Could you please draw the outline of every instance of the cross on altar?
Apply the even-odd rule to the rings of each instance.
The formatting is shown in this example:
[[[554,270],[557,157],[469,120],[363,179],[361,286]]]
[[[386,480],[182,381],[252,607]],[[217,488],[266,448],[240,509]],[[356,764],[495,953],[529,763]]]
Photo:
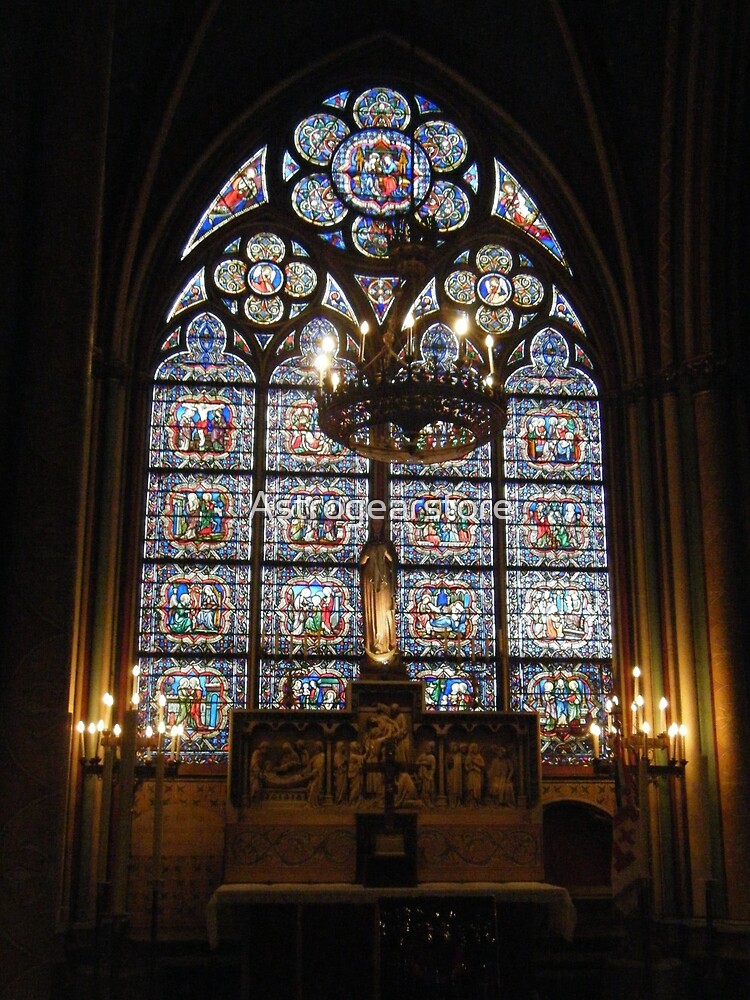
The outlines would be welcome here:
[[[384,782],[384,807],[385,831],[392,832],[394,828],[394,819],[396,784],[396,779],[402,767],[396,760],[396,739],[387,737],[382,744],[382,760],[366,763],[364,769],[366,773],[382,773]]]

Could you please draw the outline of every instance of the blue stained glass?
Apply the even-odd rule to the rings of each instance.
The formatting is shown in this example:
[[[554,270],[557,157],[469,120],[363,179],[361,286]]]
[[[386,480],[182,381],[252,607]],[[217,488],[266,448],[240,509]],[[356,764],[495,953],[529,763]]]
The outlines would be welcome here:
[[[289,311],[289,317],[294,318],[302,313],[309,306],[310,302],[294,302],[290,304]]]
[[[393,235],[393,225],[389,219],[368,217],[359,215],[355,217],[352,227],[352,237],[357,250],[366,256],[377,258],[387,258],[389,254],[390,241]]]
[[[434,102],[419,95],[415,95],[415,100],[421,113],[424,114],[430,112],[438,112],[441,110]]]
[[[389,88],[370,88],[359,96],[354,102],[353,111],[354,118],[360,128],[389,127],[404,129],[410,120],[410,109],[407,101],[400,93]]]
[[[237,172],[231,176],[204,214],[187,243],[182,254],[183,260],[196,245],[212,232],[232,219],[253,209],[267,201],[265,175],[265,160],[267,147],[263,147],[244,163]]]
[[[301,244],[294,240],[290,240],[291,245],[293,253],[298,256],[305,257],[309,257],[309,254]]]
[[[476,162],[475,162],[466,170],[463,176],[464,180],[475,194],[478,192],[478,170]]]
[[[253,390],[229,386],[207,386],[184,384],[167,385],[156,384],[154,394],[150,447],[150,462],[152,466],[178,469],[197,466],[202,468],[247,470],[252,467],[253,451]]]
[[[280,476],[269,478],[266,488],[267,503],[273,508],[265,523],[265,559],[273,561],[320,561],[329,562],[356,561],[367,538],[367,517],[368,483],[364,478],[325,477],[317,478]]]
[[[364,473],[367,469],[367,460],[344,448],[323,434],[318,427],[317,406],[314,395],[309,391],[299,388],[271,388],[268,395],[267,468],[273,471],[306,471],[323,470],[339,473]]]
[[[601,449],[599,429],[599,411],[597,402],[572,399],[553,401],[524,397],[509,399],[505,439],[506,474],[511,478],[535,479],[546,478],[599,481],[601,477]]]
[[[508,393],[541,394],[551,396],[598,396],[596,384],[588,375],[577,369],[569,367],[569,348],[566,340],[557,330],[546,328],[535,335],[530,344],[531,365],[518,369],[510,375],[506,382],[505,388]]]
[[[225,247],[223,253],[230,254],[239,252],[242,240],[242,237],[238,237],[233,240]]]
[[[249,585],[247,565],[208,564],[204,565],[146,564],[143,570],[140,633],[140,648],[146,652],[205,652],[238,654],[247,651]]]
[[[390,485],[391,534],[402,562],[421,564],[492,565],[492,490],[489,482],[472,482],[460,483],[449,480],[425,480],[393,478]]]
[[[331,321],[322,317],[313,317],[303,328],[300,334],[300,350],[304,358],[304,363],[309,363],[313,357],[322,351],[324,342],[328,340],[334,345],[328,351],[334,358],[338,353],[340,345],[338,330]]]
[[[533,312],[534,313],[526,313],[519,316],[519,320],[518,325],[519,329],[522,329],[536,317],[537,313]]]
[[[186,350],[163,361],[157,368],[154,376],[157,381],[228,382],[233,381],[254,382],[253,371],[246,363],[233,356],[224,354],[227,337],[225,327],[218,318],[209,313],[203,313],[191,320],[186,332]]]
[[[605,720],[605,703],[614,690],[611,668],[608,663],[573,662],[535,662],[512,665],[510,683],[510,707],[513,712],[539,712],[543,759],[548,763],[578,763],[592,760],[592,748],[588,729],[593,720],[602,725]],[[608,755],[607,737],[605,732],[602,745],[603,755]]]
[[[555,286],[553,286],[553,297],[549,315],[554,318],[570,324],[580,333],[585,336],[585,331],[570,303],[560,290]]]
[[[454,263],[457,264],[463,264],[468,263],[470,259],[471,251],[469,250],[465,250],[455,258]]]
[[[601,658],[611,657],[610,610],[607,574],[570,570],[510,570],[508,574],[507,603],[509,651],[511,656],[530,657],[560,656],[564,657]]]
[[[441,172],[446,172],[457,168],[465,159],[467,152],[467,142],[465,137],[451,122],[432,120],[419,126],[415,133],[415,138],[425,149],[435,170]]]
[[[342,710],[346,708],[347,684],[358,677],[359,671],[357,662],[340,659],[301,660],[279,659],[265,659],[261,659],[261,678],[259,707],[292,710]]]
[[[271,342],[275,334],[268,332],[262,332],[254,331],[254,336],[259,345],[261,350],[265,350]]]
[[[420,207],[417,214],[419,219],[424,222],[436,226],[440,232],[448,232],[461,227],[468,219],[470,209],[468,195],[453,182],[441,179],[434,182],[427,197]]]
[[[490,449],[489,445],[483,445],[474,450],[464,459],[432,465],[424,465],[417,468],[417,474],[423,477],[434,476],[443,478],[450,477],[465,480],[476,477],[489,478],[491,474],[491,468]],[[391,470],[394,475],[411,475],[415,474],[415,468],[407,464],[392,463]]]
[[[350,90],[343,90],[321,101],[325,105],[340,108],[345,107],[350,94]]]
[[[227,308],[230,312],[234,314],[238,314],[239,309],[239,305],[237,300],[222,298],[221,301]]]
[[[337,230],[332,232],[320,234],[321,239],[333,245],[337,249],[342,250],[346,250],[346,242],[342,232]]]
[[[435,323],[426,330],[420,341],[420,351],[422,360],[425,364],[438,370],[446,370],[454,366],[458,360],[459,347],[457,337],[449,327],[442,323]]]
[[[351,306],[345,294],[339,285],[331,275],[327,273],[326,278],[326,287],[322,304],[344,316],[356,325],[357,321]]]
[[[230,708],[246,703],[246,661],[242,659],[148,658],[140,659],[141,677],[141,700],[138,713],[139,728],[150,725],[156,730],[159,715],[158,698],[163,694],[167,701],[162,716],[169,733],[172,725],[183,725],[181,757],[188,762],[213,763],[224,760],[228,751]]]
[[[570,270],[559,243],[550,228],[545,218],[541,215],[535,202],[521,186],[516,179],[499,161],[495,159],[496,177],[495,204],[492,212],[528,234],[553,255]]]
[[[431,171],[430,162],[423,148],[401,132],[387,128],[369,128],[351,135],[336,150],[331,167],[334,186],[345,203],[367,216],[391,218],[394,214],[407,212],[414,203],[418,204],[424,199],[430,185]]]
[[[174,302],[166,317],[168,323],[180,313],[191,306],[195,305],[206,300],[205,279],[205,269],[201,268],[187,283]]]
[[[361,648],[361,607],[358,569],[350,567],[334,565],[330,566],[307,567],[291,565],[277,566],[265,565],[263,569],[262,596],[262,634],[278,636],[278,650],[281,656],[308,655],[315,656],[357,654]]]
[[[349,128],[342,120],[328,113],[323,113],[310,116],[299,123],[295,130],[294,138],[298,151],[310,162],[317,165],[325,165],[329,163],[336,148],[339,144],[349,133]]]
[[[478,661],[461,666],[445,663],[410,663],[408,667],[409,678],[423,681],[425,694],[424,706],[427,711],[495,711],[497,707],[495,666]]]
[[[252,501],[251,492],[252,485],[249,478],[174,472],[168,473],[152,472],[149,480],[144,553],[146,559],[197,558],[215,560],[236,558],[246,560],[249,556],[251,522],[248,516]]]
[[[511,483],[506,484],[506,499],[512,506],[512,515],[506,522],[508,561],[512,564],[527,566],[563,566],[604,568],[607,564],[604,517],[604,494],[602,485],[530,483]]]
[[[528,267],[534,267],[532,260],[528,256],[523,253],[519,252],[519,262],[521,266]]]
[[[494,656],[494,584],[492,571],[405,569],[399,575],[397,599],[400,611],[397,622],[399,646],[406,655],[418,659],[426,657],[467,659],[473,642],[490,656]]]
[[[347,208],[335,194],[329,177],[325,174],[319,173],[303,177],[295,186],[292,196],[292,203],[295,210],[302,219],[318,226],[329,226],[341,221],[347,213]]]
[[[415,318],[420,318],[438,310],[439,306],[437,301],[436,282],[434,276],[417,297],[412,306],[412,312]]]

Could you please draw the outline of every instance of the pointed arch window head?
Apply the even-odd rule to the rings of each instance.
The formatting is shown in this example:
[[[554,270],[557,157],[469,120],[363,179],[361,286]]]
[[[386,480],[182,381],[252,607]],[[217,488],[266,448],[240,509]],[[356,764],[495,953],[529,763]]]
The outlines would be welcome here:
[[[612,687],[610,606],[599,397],[579,297],[566,254],[541,207],[501,148],[485,154],[487,126],[429,96],[377,81],[328,93],[273,136],[259,136],[226,172],[186,241],[157,339],[161,351],[154,367],[138,642],[142,725],[157,721],[159,696],[165,695],[168,721],[183,724],[185,754],[197,762],[225,760],[230,707],[336,710],[344,706],[348,682],[358,676],[363,634],[358,561],[368,533],[366,510],[370,498],[386,502],[398,557],[397,634],[410,677],[423,681],[428,710],[514,709],[541,713],[545,761],[566,762],[588,760],[587,722],[600,719]],[[509,397],[504,441],[481,445],[460,461],[380,467],[325,437],[317,420],[320,354],[344,376],[362,359],[365,321],[371,338],[407,310],[413,322],[413,356],[423,368],[445,373],[459,360],[482,378],[489,372]],[[417,277],[400,272],[391,247],[405,226],[427,238],[435,263]],[[464,315],[471,332],[457,336],[453,317]],[[498,501],[513,513],[506,521],[495,514]],[[425,431],[439,444],[439,423]]]

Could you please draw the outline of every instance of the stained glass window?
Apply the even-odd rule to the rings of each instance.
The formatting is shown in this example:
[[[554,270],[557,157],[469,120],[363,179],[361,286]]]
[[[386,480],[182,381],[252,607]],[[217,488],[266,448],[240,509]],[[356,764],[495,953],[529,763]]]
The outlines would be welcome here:
[[[507,629],[510,670],[511,709],[536,711],[540,714],[544,759],[550,762],[576,762],[590,758],[589,725],[603,720],[603,707],[612,690],[611,656],[612,652],[610,595],[605,536],[605,516],[598,392],[591,376],[570,364],[570,347],[567,338],[555,327],[545,327],[530,342],[530,363],[517,368],[505,383],[509,398],[509,416],[505,434],[506,496],[513,509],[506,528],[507,568]]]
[[[227,751],[229,709],[246,699],[246,661],[249,621],[251,530],[249,517],[254,444],[254,375],[247,364],[227,351],[227,329],[215,314],[194,312],[185,332],[184,349],[162,361],[155,372],[150,433],[150,466],[146,513],[139,638],[141,681],[140,721],[155,728],[161,718],[167,726],[183,725],[185,750],[195,761],[221,760]]]
[[[510,708],[540,712],[546,761],[585,761],[590,753],[585,733],[612,687],[612,644],[599,395],[572,272],[552,224],[500,150],[487,149],[468,119],[442,100],[385,85],[323,91],[273,136],[259,136],[205,193],[207,207],[190,228],[155,342],[161,346],[151,393],[148,484],[137,640],[141,670],[141,722],[183,723],[183,749],[192,761],[223,761],[226,754],[229,708],[339,709],[344,705],[348,681],[357,675],[363,634],[358,562],[368,534],[367,504],[371,497],[388,503],[390,533],[398,552],[397,637],[411,677],[423,679],[428,709],[440,711]],[[404,305],[404,295],[417,322],[416,363],[440,372],[457,359],[476,370],[488,363],[509,394],[505,436],[456,463],[371,470],[366,460],[326,439],[318,427],[313,358],[325,338],[342,371],[359,357],[362,321],[385,327]],[[411,230],[439,247],[434,271],[418,277],[400,273],[390,254],[394,236]],[[476,329],[474,342],[460,348],[450,324],[461,313]],[[437,422],[423,432],[438,445],[444,427]]]
[[[310,320],[300,331],[297,355],[276,367],[268,393],[266,441],[265,522],[261,600],[262,661],[260,665],[259,707],[339,709],[345,705],[346,683],[357,674],[362,637],[358,559],[367,536],[368,462],[329,440],[318,428],[313,359],[325,337],[333,346],[334,357],[338,354],[339,334],[333,322],[321,317]]]

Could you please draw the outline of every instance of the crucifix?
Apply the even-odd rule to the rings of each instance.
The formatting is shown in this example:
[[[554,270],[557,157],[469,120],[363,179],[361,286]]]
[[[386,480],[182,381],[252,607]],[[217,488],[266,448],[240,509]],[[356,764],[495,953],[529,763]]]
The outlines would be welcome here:
[[[396,784],[397,777],[401,769],[401,765],[396,760],[396,738],[388,737],[382,742],[382,759],[376,762],[365,763],[364,767],[365,773],[379,773],[383,774],[384,790],[384,807],[385,831],[392,833],[394,829],[394,819]]]

